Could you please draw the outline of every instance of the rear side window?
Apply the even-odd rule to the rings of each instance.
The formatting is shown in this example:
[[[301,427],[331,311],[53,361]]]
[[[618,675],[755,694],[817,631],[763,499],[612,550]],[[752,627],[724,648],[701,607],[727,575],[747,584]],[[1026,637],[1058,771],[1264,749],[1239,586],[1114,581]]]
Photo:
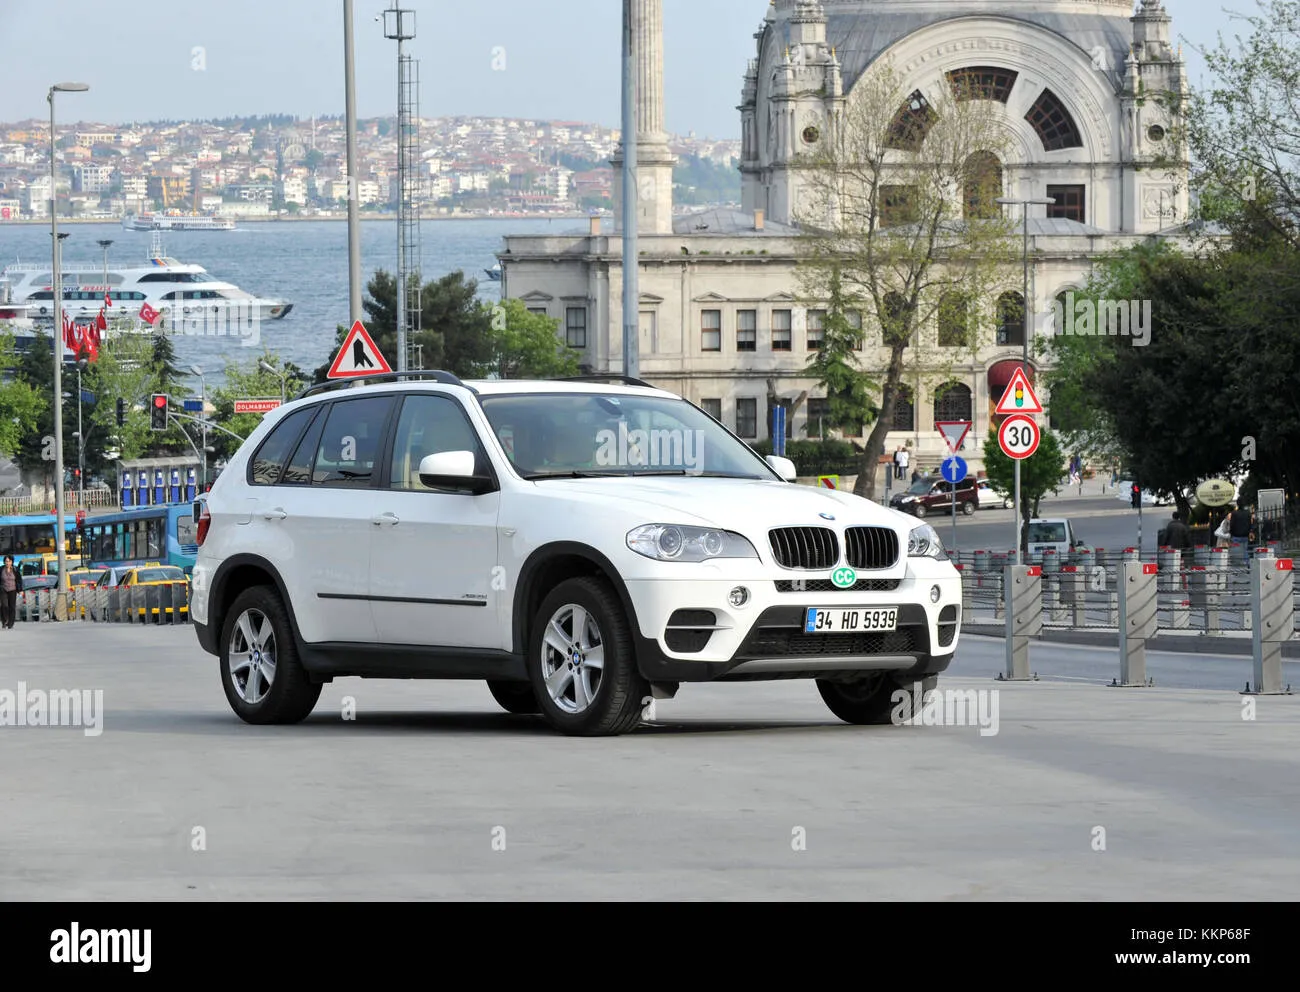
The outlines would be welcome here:
[[[349,488],[367,488],[371,486],[389,416],[396,401],[392,395],[351,400],[336,401],[330,408],[316,453],[312,478],[313,485]]]
[[[324,413],[315,417],[299,444],[285,471],[281,481],[281,485],[310,485],[312,480],[312,467],[326,419]]]
[[[290,414],[276,427],[258,449],[251,461],[249,482],[255,485],[276,485],[308,421],[318,411],[314,406]]]

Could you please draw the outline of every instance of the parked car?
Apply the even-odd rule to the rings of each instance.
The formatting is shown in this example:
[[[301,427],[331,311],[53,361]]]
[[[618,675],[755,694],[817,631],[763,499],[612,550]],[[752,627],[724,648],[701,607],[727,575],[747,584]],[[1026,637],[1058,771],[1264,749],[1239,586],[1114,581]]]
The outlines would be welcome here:
[[[890,724],[900,702],[934,688],[957,648],[962,599],[960,578],[933,527],[849,493],[795,484],[795,466],[787,458],[762,457],[712,417],[679,396],[634,379],[462,381],[448,372],[421,371],[365,383],[324,383],[267,415],[194,510],[196,544],[191,615],[201,648],[214,656],[222,691],[235,714],[248,724],[296,724],[313,712],[324,684],[346,677],[483,680],[499,706],[513,714],[540,714],[556,731],[577,736],[613,736],[637,728],[652,700],[672,698],[682,683],[810,679],[835,717],[853,724]]]
[[[995,508],[1010,509],[1013,505],[1012,497],[1001,493],[993,489],[987,480],[979,480],[978,485],[978,508]]]
[[[952,485],[939,476],[927,476],[919,479],[906,490],[894,496],[890,502],[892,508],[923,518],[932,513],[951,513],[953,501]],[[965,515],[973,515],[980,503],[977,482],[973,476],[969,476],[957,485],[956,501],[957,509]]]

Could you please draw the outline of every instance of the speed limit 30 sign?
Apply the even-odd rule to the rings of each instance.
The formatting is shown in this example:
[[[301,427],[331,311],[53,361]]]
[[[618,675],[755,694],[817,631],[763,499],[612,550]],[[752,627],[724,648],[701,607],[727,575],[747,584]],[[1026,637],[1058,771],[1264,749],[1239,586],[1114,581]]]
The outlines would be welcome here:
[[[1023,460],[1033,455],[1038,448],[1041,438],[1039,426],[1031,417],[1020,415],[1008,417],[999,428],[998,437],[1000,448],[1012,460]]]

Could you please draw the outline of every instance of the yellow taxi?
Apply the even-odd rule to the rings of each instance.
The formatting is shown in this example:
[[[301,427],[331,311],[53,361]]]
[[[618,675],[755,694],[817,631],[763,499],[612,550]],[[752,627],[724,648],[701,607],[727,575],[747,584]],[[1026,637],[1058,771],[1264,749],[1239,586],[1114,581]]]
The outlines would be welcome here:
[[[155,563],[128,569],[119,581],[118,586],[127,588],[146,586],[178,586],[184,591],[184,600],[177,609],[180,614],[188,615],[189,580],[183,569],[175,566],[167,566]],[[156,617],[159,613],[172,614],[172,607],[154,607],[148,611]],[[138,608],[141,616],[145,614],[147,608]]]

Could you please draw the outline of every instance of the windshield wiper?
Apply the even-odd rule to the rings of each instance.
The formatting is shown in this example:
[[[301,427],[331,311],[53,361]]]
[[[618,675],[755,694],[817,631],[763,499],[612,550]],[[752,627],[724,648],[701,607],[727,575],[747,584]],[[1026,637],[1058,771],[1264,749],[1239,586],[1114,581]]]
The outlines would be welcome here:
[[[569,479],[592,478],[608,477],[607,473],[590,473],[574,470],[570,471],[542,473],[536,473],[523,476],[525,481],[540,481],[556,479]]]

